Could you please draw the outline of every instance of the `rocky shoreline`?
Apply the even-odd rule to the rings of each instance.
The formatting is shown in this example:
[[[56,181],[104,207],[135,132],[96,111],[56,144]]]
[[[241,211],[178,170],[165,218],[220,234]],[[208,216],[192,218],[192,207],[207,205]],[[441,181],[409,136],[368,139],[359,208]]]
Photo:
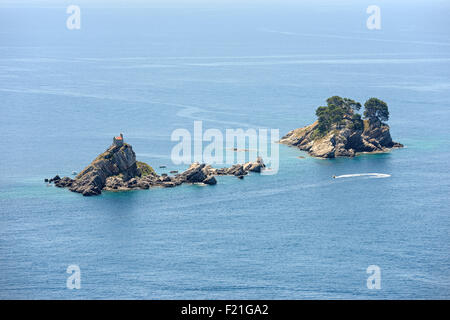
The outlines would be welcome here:
[[[45,179],[46,182],[51,183],[60,188],[68,188],[70,191],[80,193],[84,196],[100,195],[103,190],[108,191],[123,191],[141,189],[148,189],[152,187],[165,187],[163,188],[175,187],[185,183],[191,184],[200,183],[207,185],[215,185],[217,181],[214,176],[232,175],[241,179],[250,172],[261,172],[265,167],[262,157],[255,161],[242,164],[237,164],[227,168],[214,168],[210,165],[197,163],[193,163],[186,171],[171,176],[166,174],[159,175],[148,165],[142,162],[136,161],[136,157],[131,145],[124,143],[120,145],[113,144],[105,152],[100,155],[88,166],[73,179],[69,177],[59,177],[58,175],[50,179]]]
[[[314,138],[314,133],[318,125],[317,121],[312,124],[302,128],[294,129],[281,138],[279,142],[294,147],[296,147],[314,157],[321,158],[350,157],[354,157],[361,153],[378,153],[387,152],[393,149],[403,147],[403,145],[392,140],[389,130],[389,126],[372,127],[368,126],[366,130],[354,131],[345,127],[341,128],[337,128],[323,137],[318,138]]]

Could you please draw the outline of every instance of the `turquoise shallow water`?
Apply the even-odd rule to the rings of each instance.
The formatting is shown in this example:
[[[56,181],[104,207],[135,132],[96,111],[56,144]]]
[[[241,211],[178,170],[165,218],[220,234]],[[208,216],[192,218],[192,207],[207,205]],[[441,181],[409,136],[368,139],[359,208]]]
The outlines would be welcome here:
[[[277,299],[326,298],[387,299],[450,298],[449,196],[450,46],[447,3],[415,2],[411,5],[382,3],[382,30],[370,31],[365,28],[365,5],[350,1],[341,6],[323,3],[314,5],[273,4],[144,6],[130,9],[82,4],[82,28],[76,32],[65,29],[66,7],[4,4],[0,8],[0,122],[1,126],[0,211],[0,298],[66,298],[139,298],[149,299],[222,298]],[[363,155],[353,159],[319,160],[280,144],[280,170],[273,176],[252,175],[242,180],[219,176],[217,186],[183,186],[179,188],[104,194],[89,198],[43,184],[43,178],[79,171],[110,144],[112,136],[122,131],[140,159],[156,167],[167,164],[165,171],[186,169],[170,163],[171,132],[178,127],[192,131],[194,120],[203,120],[203,128],[278,128],[281,134],[314,121],[314,109],[335,94],[363,101],[372,96],[380,97],[390,105],[392,137],[407,147],[387,154]],[[81,290],[66,290],[67,265],[80,265]],[[368,290],[366,268],[374,264],[381,268],[382,290]],[[330,176],[373,172],[391,175],[386,178],[357,177],[334,179]]]

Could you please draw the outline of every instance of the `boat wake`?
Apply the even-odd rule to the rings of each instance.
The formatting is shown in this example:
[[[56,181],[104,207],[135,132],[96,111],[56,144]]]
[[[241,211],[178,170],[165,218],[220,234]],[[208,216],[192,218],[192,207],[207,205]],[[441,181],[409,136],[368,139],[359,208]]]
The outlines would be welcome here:
[[[362,173],[358,174],[350,174],[335,176],[332,177],[336,179],[344,178],[361,177],[380,178],[387,178],[391,176],[390,174],[374,173]]]

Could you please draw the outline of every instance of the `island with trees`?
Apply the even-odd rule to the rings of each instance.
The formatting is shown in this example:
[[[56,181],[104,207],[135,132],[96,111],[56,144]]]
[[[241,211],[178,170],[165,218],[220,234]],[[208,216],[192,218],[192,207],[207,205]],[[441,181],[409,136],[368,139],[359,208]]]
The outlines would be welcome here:
[[[363,116],[358,112],[362,107],[361,103],[348,98],[344,98],[337,96],[333,96],[326,100],[328,106],[321,106],[316,109],[317,120],[312,124],[302,128],[294,129],[281,138],[280,143],[297,147],[301,150],[306,151],[312,156],[322,158],[349,157],[353,157],[359,153],[368,153],[385,152],[395,148],[400,148],[404,145],[393,141],[390,134],[389,127],[386,123],[389,119],[389,112],[387,104],[383,101],[377,98],[370,98],[364,104],[364,109]]]

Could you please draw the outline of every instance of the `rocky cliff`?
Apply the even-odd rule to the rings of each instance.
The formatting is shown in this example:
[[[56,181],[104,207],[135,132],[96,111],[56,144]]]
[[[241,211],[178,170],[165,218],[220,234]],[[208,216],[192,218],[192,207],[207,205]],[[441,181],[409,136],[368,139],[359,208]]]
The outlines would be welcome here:
[[[354,157],[357,153],[368,152],[385,152],[393,148],[401,148],[403,145],[392,140],[388,125],[380,122],[371,123],[367,120],[364,121],[364,127],[359,130],[352,128],[352,121],[349,119],[345,119],[339,124],[335,124],[324,134],[319,134],[318,129],[318,121],[308,126],[290,131],[285,136],[281,138],[280,143],[296,147],[307,152],[314,157],[324,158],[345,157]]]
[[[212,185],[217,183],[215,176],[220,175],[233,175],[242,178],[250,172],[261,172],[265,167],[263,160],[259,157],[256,161],[243,164],[238,164],[228,168],[217,169],[205,164],[193,163],[187,170],[182,173],[171,176],[165,174],[159,175],[147,164],[142,162],[136,161],[136,157],[131,145],[124,143],[119,146],[114,144],[101,154],[88,166],[73,179],[66,177],[60,178],[58,175],[51,179],[46,179],[47,182],[54,183],[56,187],[67,188],[71,191],[83,194],[85,196],[97,195],[101,194],[102,190],[117,191],[139,189],[148,189],[151,187],[174,187],[186,183],[201,183]]]

